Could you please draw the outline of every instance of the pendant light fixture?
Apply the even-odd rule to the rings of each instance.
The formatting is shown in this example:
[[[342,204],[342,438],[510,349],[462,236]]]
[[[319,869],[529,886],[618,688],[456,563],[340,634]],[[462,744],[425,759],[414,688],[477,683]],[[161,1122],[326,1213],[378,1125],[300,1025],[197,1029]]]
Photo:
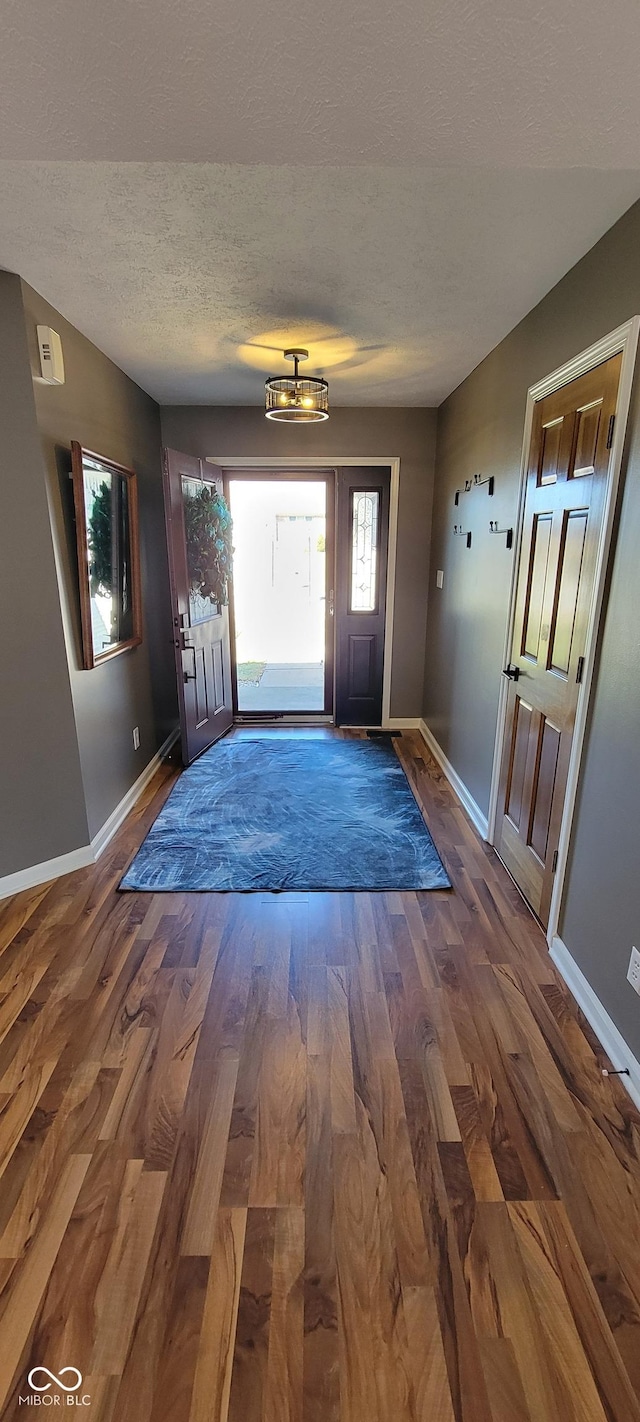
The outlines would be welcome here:
[[[308,359],[308,350],[298,349],[284,350],[284,358],[294,362],[294,372],[292,376],[270,377],[265,381],[265,414],[268,419],[292,423],[309,423],[329,419],[328,396],[328,382],[322,377],[300,377],[298,363]]]

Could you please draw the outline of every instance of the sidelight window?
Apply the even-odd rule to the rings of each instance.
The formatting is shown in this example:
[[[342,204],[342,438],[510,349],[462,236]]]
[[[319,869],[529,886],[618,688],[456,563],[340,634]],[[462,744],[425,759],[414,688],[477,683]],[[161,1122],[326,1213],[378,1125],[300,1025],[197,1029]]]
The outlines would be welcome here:
[[[372,612],[376,609],[378,597],[378,531],[380,494],[378,490],[353,490],[351,496],[351,579],[350,612]]]

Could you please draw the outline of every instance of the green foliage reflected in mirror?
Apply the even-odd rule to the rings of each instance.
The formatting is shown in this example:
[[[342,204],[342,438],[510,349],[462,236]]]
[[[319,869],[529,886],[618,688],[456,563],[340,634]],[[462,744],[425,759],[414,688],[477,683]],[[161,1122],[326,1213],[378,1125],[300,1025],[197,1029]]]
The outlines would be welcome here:
[[[77,442],[72,442],[72,468],[76,522],[84,668],[90,669],[103,660],[139,644],[142,640],[139,580],[139,564],[136,478],[134,472],[81,447]]]

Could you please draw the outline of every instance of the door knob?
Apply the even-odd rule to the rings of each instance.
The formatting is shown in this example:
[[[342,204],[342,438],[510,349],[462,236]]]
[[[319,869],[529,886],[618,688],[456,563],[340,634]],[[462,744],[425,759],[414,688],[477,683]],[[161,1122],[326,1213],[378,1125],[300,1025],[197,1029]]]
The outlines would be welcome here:
[[[511,664],[504,669],[503,670],[503,675],[513,681],[518,681],[520,674],[520,668]]]

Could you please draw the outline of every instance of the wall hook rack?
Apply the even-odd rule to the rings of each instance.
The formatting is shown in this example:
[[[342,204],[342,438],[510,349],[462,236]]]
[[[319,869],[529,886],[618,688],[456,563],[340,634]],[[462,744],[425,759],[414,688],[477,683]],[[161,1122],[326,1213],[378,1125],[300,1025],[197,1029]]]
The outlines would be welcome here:
[[[466,538],[466,547],[471,549],[472,537],[471,531],[465,531],[461,525],[455,524],[453,531],[455,536],[462,536]]]
[[[489,476],[482,478],[480,474],[476,473],[472,480],[468,480],[466,484],[467,489],[474,487],[478,487],[487,486],[487,491],[489,496],[493,496],[495,484],[494,476]]]
[[[489,524],[489,529],[491,534],[501,534],[506,536],[506,548],[509,549],[513,546],[513,527],[504,529],[499,527],[499,522],[496,520],[491,520]]]
[[[475,487],[479,487],[486,486],[489,497],[494,495],[495,481],[493,476],[489,476],[482,478],[480,474],[476,473],[473,477],[465,479],[464,489],[459,488],[455,490],[454,501],[455,506],[459,505],[461,492],[468,493]]]

